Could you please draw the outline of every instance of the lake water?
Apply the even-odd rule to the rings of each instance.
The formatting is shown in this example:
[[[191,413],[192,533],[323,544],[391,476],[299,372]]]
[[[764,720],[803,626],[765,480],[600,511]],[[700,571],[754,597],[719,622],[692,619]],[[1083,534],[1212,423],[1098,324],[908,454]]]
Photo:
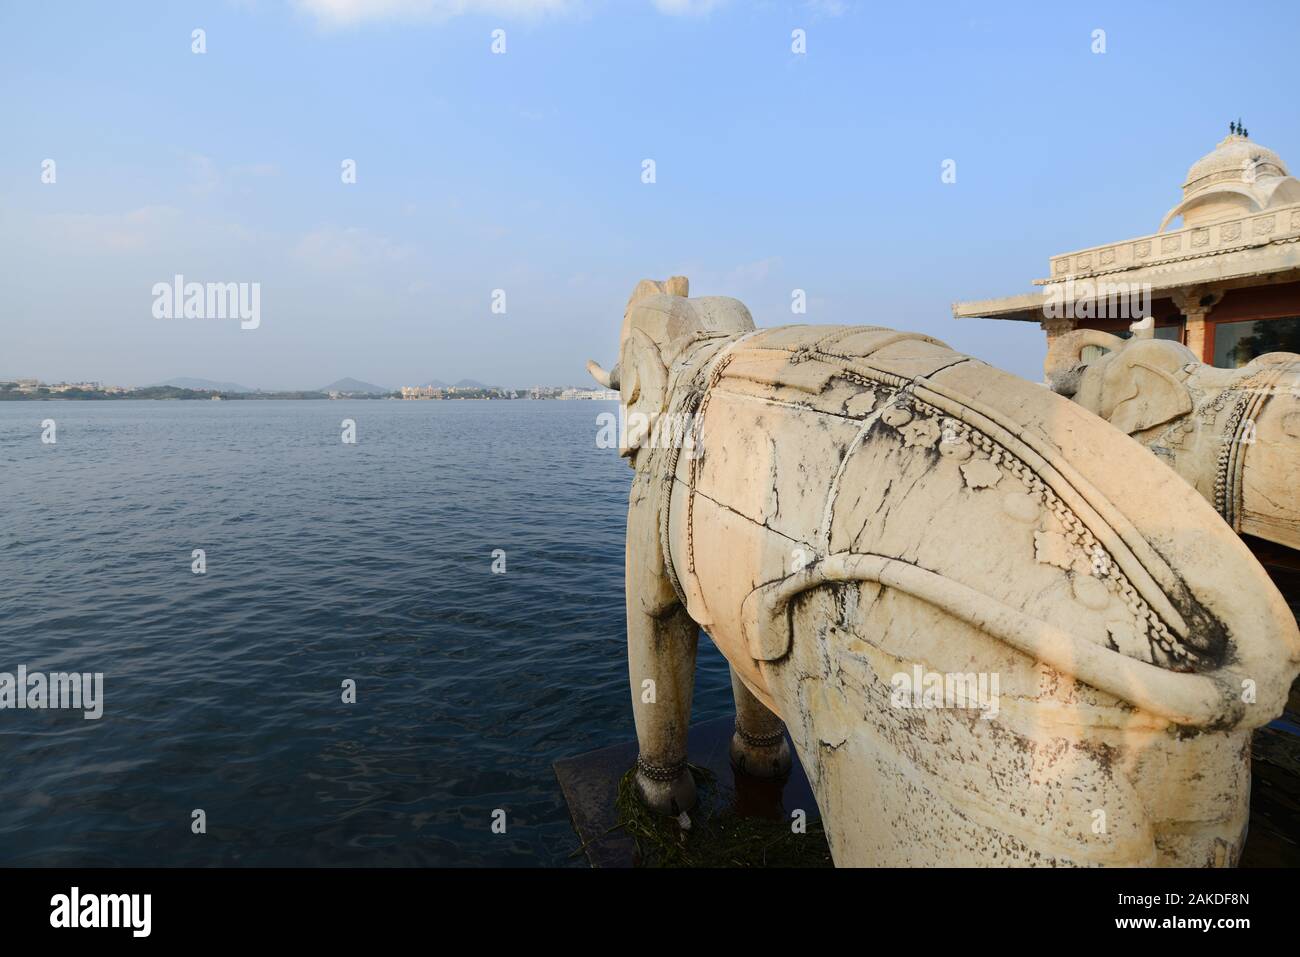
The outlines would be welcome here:
[[[86,721],[78,710],[0,710],[0,865],[584,865],[552,769],[552,760],[633,738],[624,649],[623,540],[630,471],[613,450],[595,448],[596,414],[617,409],[613,402],[109,401],[0,403],[0,672],[104,672],[104,717]],[[694,717],[703,721],[732,709],[725,661],[702,638]],[[194,808],[206,812],[207,834],[190,832]],[[356,445],[340,441],[344,418],[356,421]],[[56,444],[41,443],[44,419],[56,420]],[[343,680],[356,681],[357,703],[341,702]],[[505,550],[506,574],[492,574],[493,549]],[[507,811],[505,835],[490,830],[495,809]],[[191,571],[194,548],[206,551],[206,574]]]

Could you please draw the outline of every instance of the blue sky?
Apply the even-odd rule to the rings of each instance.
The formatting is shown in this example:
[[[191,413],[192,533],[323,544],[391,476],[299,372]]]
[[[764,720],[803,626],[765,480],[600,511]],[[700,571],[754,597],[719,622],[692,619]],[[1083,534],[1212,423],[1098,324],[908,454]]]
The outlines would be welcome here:
[[[1254,3],[1242,17],[1221,3],[899,4],[653,0],[338,0],[111,4],[47,2],[0,5],[0,375],[145,384],[176,376],[198,376],[272,388],[309,388],[348,375],[390,386],[466,376],[511,386],[584,382],[587,357],[613,362],[624,300],[639,278],[688,274],[694,293],[741,297],[759,322],[867,323],[925,332],[1015,373],[1039,379],[1044,342],[1036,325],[952,320],[950,302],[1030,290],[1054,253],[1155,231],[1193,161],[1210,150],[1239,114],[1255,139],[1300,164],[1300,109],[1291,80],[1300,4]],[[151,286],[180,273],[190,280],[261,283],[261,325],[153,318]],[[808,316],[790,315],[791,290],[807,290]],[[807,54],[790,52],[792,29],[806,30]],[[506,290],[506,314],[490,312],[492,289]],[[341,183],[342,160],[356,160],[357,183]],[[206,54],[190,52],[194,28],[206,30]],[[1090,52],[1092,30],[1106,30],[1106,53]],[[940,182],[943,160],[956,160],[957,182]],[[495,28],[506,30],[506,54],[490,52]],[[43,160],[56,160],[56,183],[41,183]],[[656,161],[656,183],[640,181],[645,158]]]

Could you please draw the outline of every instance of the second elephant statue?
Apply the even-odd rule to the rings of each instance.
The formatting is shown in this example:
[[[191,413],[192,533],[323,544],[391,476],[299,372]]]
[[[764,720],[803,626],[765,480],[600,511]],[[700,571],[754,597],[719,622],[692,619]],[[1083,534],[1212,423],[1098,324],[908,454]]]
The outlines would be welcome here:
[[[1051,345],[1045,366],[1049,385],[1141,442],[1203,495],[1235,530],[1300,550],[1300,354],[1272,353],[1258,357],[1241,368],[1225,369],[1203,364],[1191,350],[1177,342],[1138,336],[1128,339],[1095,330],[1079,330],[1062,335]],[[1082,355],[1089,346],[1104,351],[1087,363]]]

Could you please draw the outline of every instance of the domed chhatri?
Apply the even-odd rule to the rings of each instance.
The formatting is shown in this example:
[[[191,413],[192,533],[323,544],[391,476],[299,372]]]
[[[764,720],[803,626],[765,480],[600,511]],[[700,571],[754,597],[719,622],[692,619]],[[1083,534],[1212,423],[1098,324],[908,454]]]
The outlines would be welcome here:
[[[1183,182],[1181,198],[1151,234],[1111,241],[1050,256],[1048,276],[1032,281],[1037,290],[994,299],[954,303],[953,317],[1040,322],[1050,348],[1058,338],[1076,330],[1092,330],[1112,336],[1128,336],[1134,321],[1140,322],[1139,336],[1173,340],[1188,347],[1197,361],[1235,370],[1268,353],[1300,353],[1300,184],[1277,153],[1251,140],[1248,130],[1237,120],[1213,150],[1192,164]],[[1104,193],[1105,183],[1089,184]],[[1092,342],[1086,350],[1104,350]]]
[[[1190,168],[1183,189],[1185,198],[1220,180],[1253,182],[1252,177],[1274,176],[1279,177],[1288,175],[1288,171],[1280,157],[1273,151],[1252,141],[1243,135],[1234,133],[1229,135],[1219,142],[1214,150],[1198,160]]]
[[[1280,205],[1300,201],[1300,181],[1290,175],[1282,159],[1273,151],[1252,141],[1234,124],[1231,133],[1216,145],[1215,149],[1191,165],[1184,184],[1182,201],[1167,213],[1160,225],[1159,232],[1164,232],[1171,221],[1181,215],[1184,227],[1199,226],[1235,216],[1247,215]]]

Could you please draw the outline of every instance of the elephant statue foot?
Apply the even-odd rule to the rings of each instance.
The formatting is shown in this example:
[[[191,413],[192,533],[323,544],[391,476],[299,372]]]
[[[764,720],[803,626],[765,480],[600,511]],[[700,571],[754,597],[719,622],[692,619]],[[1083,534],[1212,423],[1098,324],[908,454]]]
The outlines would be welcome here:
[[[752,777],[777,780],[785,778],[792,768],[792,757],[784,723],[751,692],[733,668],[731,678],[736,710],[736,724],[729,748],[730,760],[734,770]]]
[[[640,755],[637,760],[635,783],[637,796],[645,807],[668,816],[677,817],[694,809],[698,800],[696,785],[684,760],[671,767],[651,765]]]

